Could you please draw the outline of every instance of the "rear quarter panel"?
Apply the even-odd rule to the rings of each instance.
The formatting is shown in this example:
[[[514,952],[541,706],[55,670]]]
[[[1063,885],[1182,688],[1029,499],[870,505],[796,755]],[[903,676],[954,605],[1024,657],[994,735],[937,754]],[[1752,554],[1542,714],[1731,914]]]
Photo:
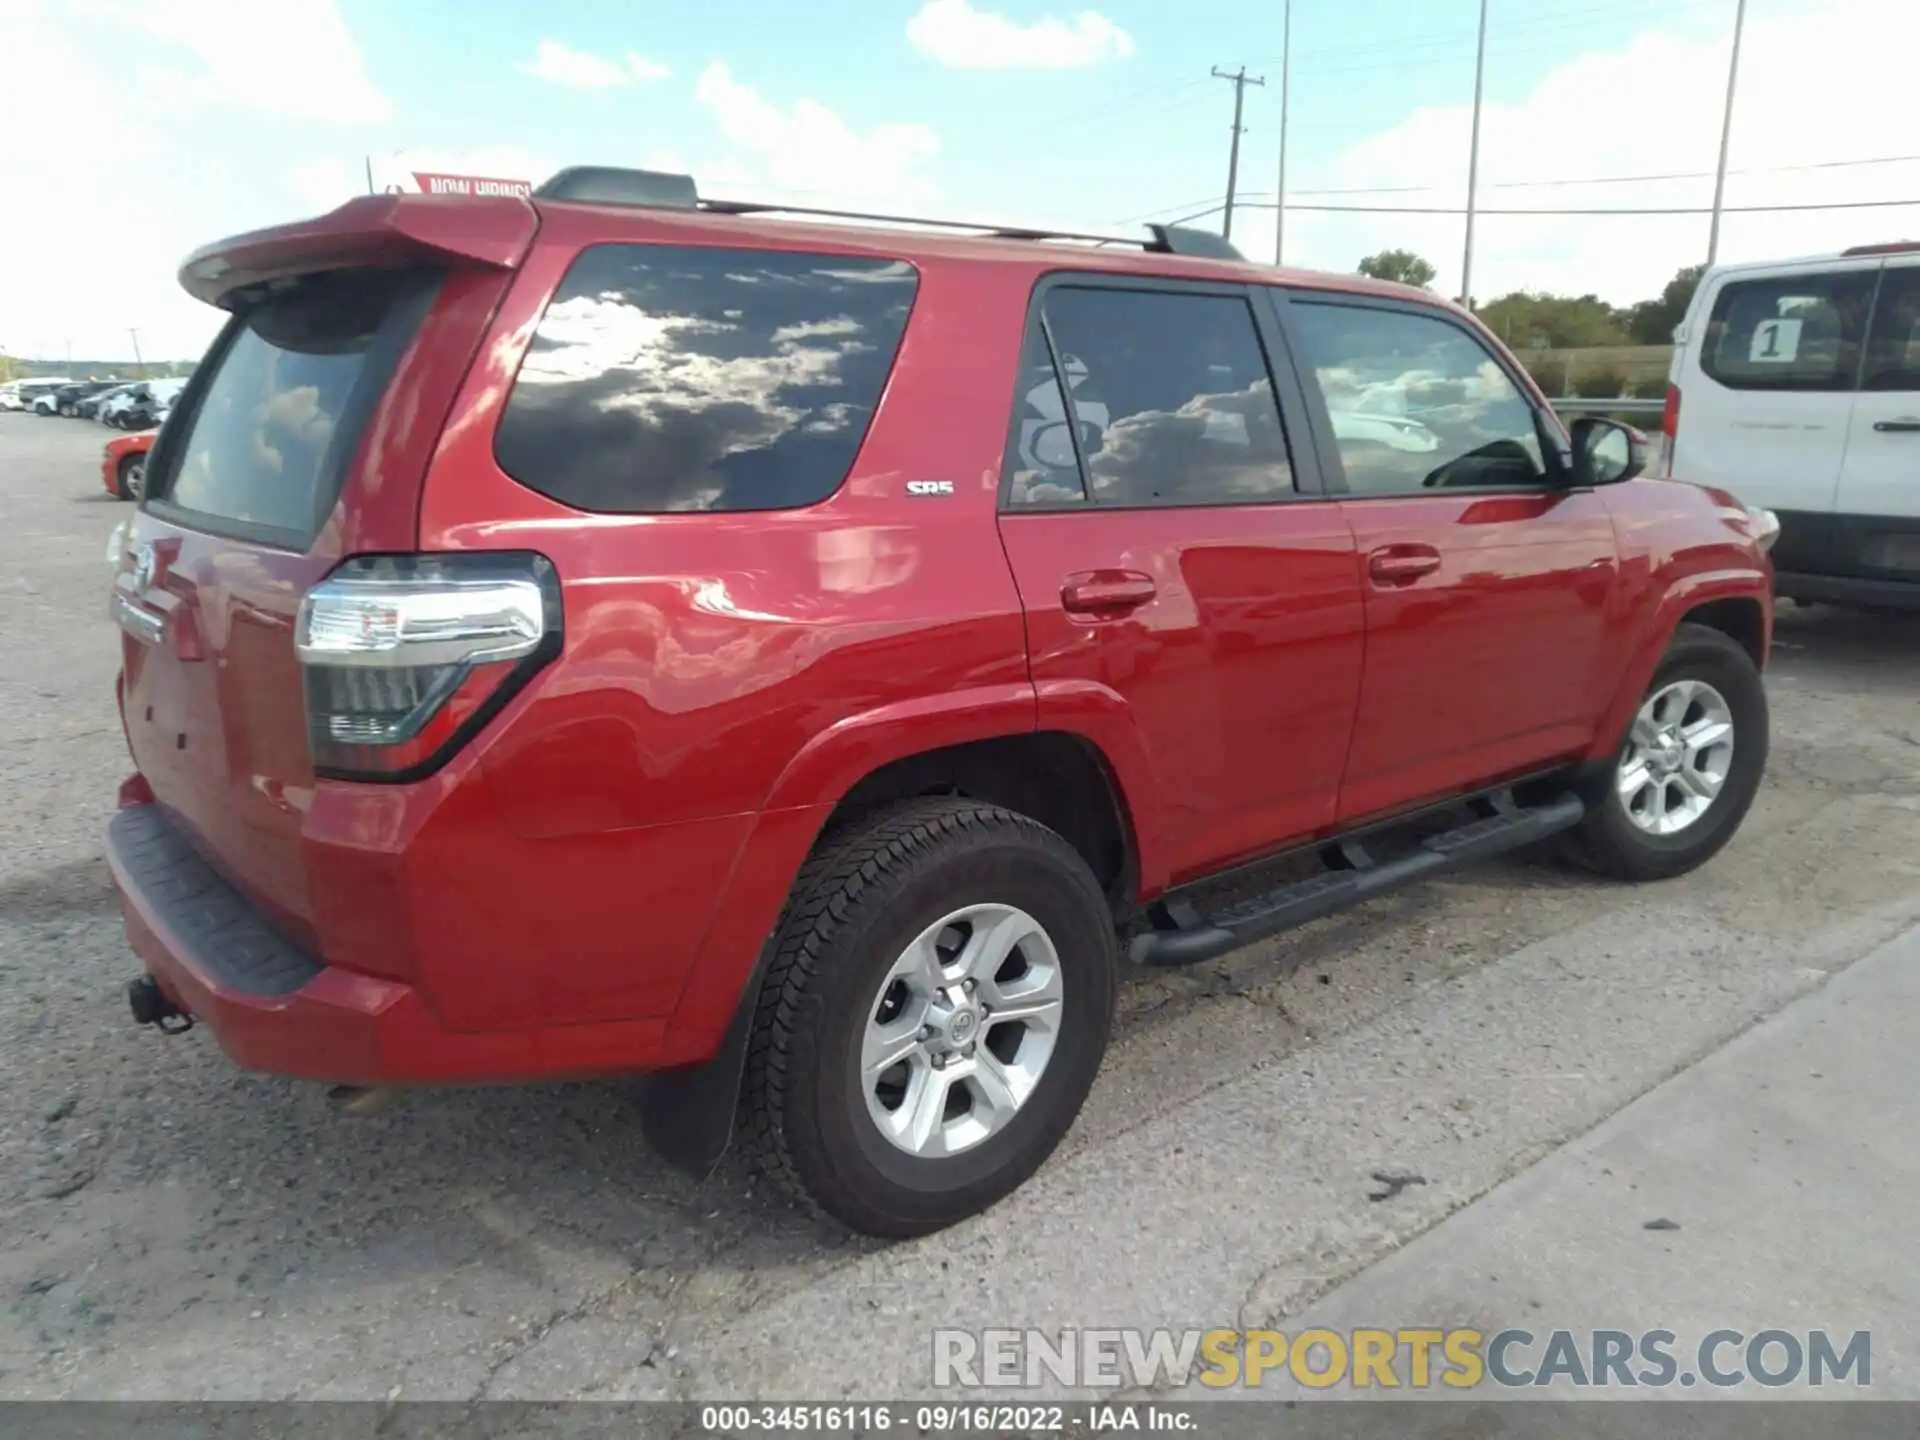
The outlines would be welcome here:
[[[445,427],[423,499],[419,538],[423,550],[527,548],[547,555],[562,578],[566,650],[478,741],[476,756],[493,815],[539,894],[538,917],[490,940],[492,1012],[514,983],[540,1023],[570,1023],[628,1013],[637,992],[671,998],[697,972],[682,1005],[702,1023],[675,1027],[688,1060],[715,1043],[803,857],[838,796],[869,769],[920,749],[1034,728],[1021,605],[997,536],[995,496],[1029,272],[923,262],[911,320],[883,400],[846,481],[830,498],[805,509],[731,514],[601,515],[573,511],[515,482],[493,460],[494,425],[547,300],[582,244],[610,241],[732,245],[757,243],[709,224],[663,222],[633,237],[573,210],[552,212]],[[569,984],[560,1002],[539,971],[583,964],[604,981]],[[907,480],[951,480],[952,495],[908,496]],[[846,253],[890,253],[850,233]]]

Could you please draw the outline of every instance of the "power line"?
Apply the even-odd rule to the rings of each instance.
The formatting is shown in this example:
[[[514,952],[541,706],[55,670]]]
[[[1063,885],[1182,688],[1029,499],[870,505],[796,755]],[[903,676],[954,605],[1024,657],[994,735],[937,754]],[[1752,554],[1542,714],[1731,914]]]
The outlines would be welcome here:
[[[1555,188],[1610,184],[1630,184],[1712,178],[1714,171],[1696,171],[1614,176],[1529,180],[1491,183],[1485,189]],[[1920,154],[1729,170],[1729,176],[1747,176],[1861,167],[1920,162]],[[1444,187],[1429,185],[1407,185],[1301,190],[1291,192],[1298,195],[1327,196],[1430,192]]]
[[[1690,207],[1564,207],[1475,209],[1476,215],[1525,216],[1606,216],[1711,215],[1712,206]],[[1920,206],[1920,199],[1862,201],[1738,206],[1722,206],[1723,214],[1752,213],[1790,213]],[[1329,204],[1298,204],[1289,199],[1288,208],[1326,213],[1459,216],[1467,213],[1465,207],[1400,207]],[[1240,201],[1241,208],[1275,209],[1274,202]]]

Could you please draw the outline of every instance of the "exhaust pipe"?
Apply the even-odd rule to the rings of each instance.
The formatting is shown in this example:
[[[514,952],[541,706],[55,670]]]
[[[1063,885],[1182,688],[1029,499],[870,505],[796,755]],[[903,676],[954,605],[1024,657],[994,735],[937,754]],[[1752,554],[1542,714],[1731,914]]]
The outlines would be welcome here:
[[[151,974],[141,976],[127,983],[126,992],[133,1019],[142,1026],[154,1026],[166,1034],[180,1034],[193,1027],[193,1017],[174,1004]]]
[[[337,1084],[328,1091],[328,1105],[339,1114],[356,1117],[365,1117],[382,1113],[393,1104],[400,1094],[397,1087],[366,1087]]]

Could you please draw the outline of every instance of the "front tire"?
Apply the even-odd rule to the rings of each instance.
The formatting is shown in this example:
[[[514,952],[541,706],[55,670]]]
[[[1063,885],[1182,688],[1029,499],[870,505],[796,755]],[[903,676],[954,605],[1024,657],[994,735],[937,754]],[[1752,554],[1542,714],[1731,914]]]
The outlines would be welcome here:
[[[1086,862],[1059,835],[1025,816],[974,801],[919,799],[862,818],[824,840],[802,870],[775,938],[747,1064],[743,1134],[760,1167],[813,1207],[857,1231],[894,1239],[926,1234],[983,1210],[1022,1184],[1053,1151],[1079,1112],[1105,1052],[1114,1009],[1117,942],[1108,903]]]
[[[1616,758],[1599,784],[1587,817],[1571,837],[1570,854],[1589,868],[1621,880],[1640,881],[1677,877],[1705,863],[1733,837],[1751,805],[1763,777],[1769,746],[1768,704],[1759,671],[1747,651],[1725,634],[1697,624],[1681,624],[1644,696]]]
[[[116,476],[116,487],[119,499],[137,502],[141,499],[144,487],[145,455],[136,455],[124,458],[118,466]]]

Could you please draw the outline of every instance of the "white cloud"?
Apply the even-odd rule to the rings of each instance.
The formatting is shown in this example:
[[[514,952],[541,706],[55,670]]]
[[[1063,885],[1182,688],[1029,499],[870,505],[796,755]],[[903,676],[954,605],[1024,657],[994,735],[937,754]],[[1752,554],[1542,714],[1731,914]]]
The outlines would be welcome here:
[[[75,10],[102,23],[121,26],[150,42],[134,41],[147,67],[150,93],[172,104],[224,103],[301,118],[349,124],[378,124],[392,118],[392,105],[366,75],[359,52],[333,0],[279,0],[267,7],[250,0],[87,0]],[[273,63],[275,57],[297,56],[297,63]]]
[[[699,179],[744,184],[762,180],[781,188],[844,195],[885,195],[894,200],[923,198],[933,193],[933,181],[924,171],[939,149],[938,135],[922,124],[885,122],[862,134],[828,106],[804,97],[785,110],[735,78],[725,64],[714,62],[698,77],[694,96],[709,111],[726,139],[747,153],[745,160],[724,161],[699,173]]]
[[[175,274],[183,256],[209,239],[289,218],[288,194],[275,185],[269,139],[280,124],[359,126],[385,121],[392,108],[364,71],[358,49],[331,0],[292,0],[263,9],[246,0],[67,0],[7,0],[0,50],[0,92],[19,115],[59,115],[60,143],[0,145],[0,191],[20,212],[0,228],[0,344],[13,354],[53,358],[130,360],[135,328],[145,357],[183,358],[200,354],[222,317],[184,294]],[[232,142],[181,144],[179,124],[205,115]],[[297,177],[305,194],[333,193],[329,177],[310,165]],[[340,144],[356,161],[363,134],[357,128]],[[298,54],[299,65],[266,64],[263,57]],[[118,34],[124,45],[101,45],[101,36]]]
[[[1712,33],[1658,29],[1548,71],[1517,103],[1484,108],[1479,205],[1484,209],[1707,207],[1711,202],[1727,67],[1725,27]],[[1731,207],[1920,197],[1920,164],[1793,170],[1786,167],[1908,153],[1910,57],[1901,45],[1862,44],[1862,37],[1909,33],[1910,0],[1836,0],[1820,13],[1749,17],[1743,46],[1726,202]],[[1482,301],[1516,288],[1587,293],[1621,304],[1656,293],[1678,267],[1705,259],[1709,217],[1699,216],[1482,216],[1477,222],[1473,290]],[[1463,207],[1471,109],[1459,106],[1423,109],[1295,179],[1298,188],[1433,187],[1409,193],[1325,196],[1327,204]],[[1288,209],[1288,262],[1349,271],[1363,255],[1391,245],[1412,248],[1438,266],[1437,291],[1458,292],[1464,224],[1461,216],[1311,214]],[[1721,235],[1721,260],[1774,258],[1920,233],[1917,207],[1725,215]],[[1236,219],[1236,239],[1250,255],[1272,256],[1271,210]],[[1635,184],[1518,186],[1509,182],[1677,173],[1692,177]]]
[[[671,74],[671,68],[631,51],[622,62],[594,53],[575,49],[559,41],[549,39],[539,42],[534,59],[521,67],[524,73],[567,88],[600,89],[615,87],[637,80],[642,82],[665,78]]]
[[[977,9],[967,0],[927,0],[908,22],[907,33],[916,50],[944,65],[962,69],[1066,69],[1086,67],[1132,55],[1136,49],[1130,34],[1099,13],[1088,9],[1064,20],[1050,15],[1026,24],[995,12]]]

